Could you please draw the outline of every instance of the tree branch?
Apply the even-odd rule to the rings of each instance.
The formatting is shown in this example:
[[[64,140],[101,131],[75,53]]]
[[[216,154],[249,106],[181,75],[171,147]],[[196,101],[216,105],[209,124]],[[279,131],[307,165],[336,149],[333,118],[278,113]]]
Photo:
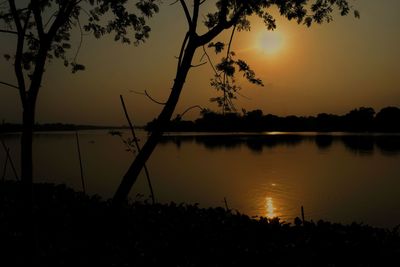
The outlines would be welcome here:
[[[55,11],[49,18],[47,21],[43,26],[43,28],[47,28],[47,27],[54,17],[56,17],[57,11]],[[82,9],[83,11],[83,8]]]
[[[194,34],[196,31],[197,24],[199,12],[200,2],[200,0],[194,0],[193,15],[192,23],[192,27],[191,32],[192,30]]]
[[[203,62],[198,64],[192,65],[191,66],[192,68],[199,67],[203,65],[207,64],[207,62]]]
[[[166,105],[166,103],[165,102],[161,102],[156,100],[152,97],[149,94],[145,89],[144,92],[144,93],[132,90],[129,91],[137,94],[144,95],[147,97],[153,102],[160,105]]]
[[[225,71],[223,77],[223,91],[224,97],[223,114],[225,111],[225,109],[227,101],[227,96],[226,85],[230,83],[229,82],[227,79],[227,76]],[[226,56],[226,60],[228,60],[231,48],[231,46],[233,39],[236,28],[236,23],[233,27],[232,31],[228,45]]]
[[[23,30],[18,14],[18,12],[15,5],[15,1],[13,0],[8,0],[12,16],[17,29],[17,32],[20,34],[22,34],[22,30]]]
[[[181,4],[185,14],[185,16],[187,20],[189,27],[190,28],[192,24],[192,20],[187,6],[185,0],[179,0]]]
[[[55,35],[60,27],[61,27],[64,22],[65,24],[65,20],[69,18],[69,16],[71,13],[76,4],[76,1],[63,1],[63,2],[60,6],[58,14],[56,16],[55,20],[51,25],[47,35],[48,35],[51,40]]]
[[[16,35],[18,36],[18,32],[9,30],[1,30],[0,28],[0,33],[7,33],[11,34]],[[28,33],[30,34],[25,34],[24,37],[29,37],[37,41],[40,41],[35,37],[34,37],[32,33]]]
[[[228,57],[231,49],[231,45],[233,40],[234,34],[236,30],[236,23],[233,27],[232,31],[228,45],[226,57]]]
[[[36,25],[37,27],[36,26],[38,33],[39,39],[41,40],[43,39],[45,35],[43,27],[43,23],[41,14],[40,5],[38,1],[39,0],[32,0],[32,8]]]
[[[0,19],[8,19],[9,17],[13,18],[13,16],[12,11],[11,13],[7,13],[2,15],[1,17],[0,15]],[[28,8],[23,8],[16,10],[17,12],[18,13],[28,10]],[[7,0],[2,3],[4,3],[8,2],[9,4],[9,0]]]
[[[204,55],[207,57],[208,61],[210,64],[215,74],[215,76],[219,78],[220,80],[220,76],[215,68],[214,64],[213,64],[211,59],[206,50],[205,46],[203,44],[202,48],[203,46]]]
[[[0,30],[1,33],[6,33],[18,35],[18,32],[9,30]]]
[[[179,118],[181,118],[189,111],[195,108],[197,108],[201,110],[201,111],[204,110],[201,106],[197,105],[192,106],[188,107],[185,111],[184,109],[184,113],[183,111],[182,114],[178,114]]]
[[[182,58],[187,42],[189,38],[189,32],[187,32],[182,43],[181,50],[180,48],[180,53],[178,58],[177,71],[178,72],[180,68],[182,60]]]
[[[13,88],[18,89],[19,89],[19,87],[15,85],[5,82],[0,81],[0,84],[6,85]]]
[[[125,105],[124,100],[122,95],[120,95],[120,99],[124,112],[126,118],[130,128],[132,136],[133,139],[137,150],[138,150],[139,154],[141,152],[141,148],[138,142],[138,138],[136,136],[134,129],[134,127],[130,119]],[[150,191],[152,200],[152,203],[155,204],[155,198],[149,174],[146,164],[144,164],[144,168],[146,176]]]
[[[166,102],[161,102],[156,100],[150,96],[146,90],[144,91],[146,96],[152,101],[160,105],[166,105]]]
[[[80,50],[82,46],[83,40],[83,32],[81,24],[79,19],[77,19],[77,23],[79,27],[80,33],[80,39],[78,47],[76,53],[74,57],[74,61],[76,64],[76,60],[79,54]]]
[[[10,8],[17,30],[17,37],[18,35],[17,44],[15,57],[14,64],[14,69],[18,83],[18,85],[21,101],[24,108],[26,105],[26,91],[25,80],[21,64],[24,44],[25,38],[25,34],[29,19],[31,11],[29,8],[24,27],[22,27],[20,19],[15,4],[15,0],[8,0]]]
[[[35,103],[41,84],[48,52],[51,48],[51,44],[58,31],[68,20],[73,10],[77,3],[77,1],[70,0],[72,1],[63,1],[60,7],[59,12],[56,17],[54,21],[51,25],[49,31],[40,38],[40,43],[35,62],[35,66],[32,77],[28,93],[28,97],[31,103]]]
[[[199,46],[200,45],[204,45],[208,43],[212,40],[223,31],[223,30],[228,29],[236,24],[242,15],[246,8],[243,4],[233,16],[231,20],[227,21],[225,17],[223,20],[221,16],[220,20],[216,26],[204,34],[198,37]]]
[[[236,94],[248,100],[253,100],[251,98],[246,96],[242,94],[237,91],[236,93],[235,91]]]

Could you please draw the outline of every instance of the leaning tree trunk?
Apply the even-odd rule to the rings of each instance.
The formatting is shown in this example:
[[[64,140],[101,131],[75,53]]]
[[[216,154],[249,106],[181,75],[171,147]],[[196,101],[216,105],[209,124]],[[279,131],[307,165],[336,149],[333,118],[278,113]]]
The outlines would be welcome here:
[[[124,176],[113,198],[113,202],[114,206],[118,206],[127,199],[129,193],[133,185],[136,181],[140,172],[151,155],[163,134],[165,128],[170,121],[178,101],[188,73],[191,67],[192,60],[197,47],[196,42],[194,37],[189,37],[187,46],[182,58],[182,61],[178,69],[170,95],[156,122],[155,126],[151,134]]]
[[[31,210],[32,206],[32,194],[33,172],[33,153],[32,144],[33,138],[34,116],[34,109],[31,105],[27,104],[23,111],[23,126],[21,140],[21,181],[22,191],[21,189],[22,196],[21,200],[24,202],[24,206],[27,211]]]

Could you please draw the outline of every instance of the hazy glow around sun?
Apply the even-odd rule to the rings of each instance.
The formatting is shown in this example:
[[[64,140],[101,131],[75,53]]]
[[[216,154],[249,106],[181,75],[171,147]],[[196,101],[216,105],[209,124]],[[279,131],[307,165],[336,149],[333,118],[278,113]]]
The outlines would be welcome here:
[[[256,46],[259,51],[263,53],[268,55],[272,55],[276,54],[281,51],[284,45],[284,38],[281,32],[277,31],[271,31],[263,30],[257,35],[256,40]]]

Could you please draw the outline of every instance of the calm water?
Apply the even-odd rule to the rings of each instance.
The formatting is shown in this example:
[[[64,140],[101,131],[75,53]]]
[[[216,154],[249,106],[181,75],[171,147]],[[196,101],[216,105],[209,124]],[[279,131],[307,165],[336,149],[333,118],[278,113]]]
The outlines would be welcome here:
[[[291,221],[300,214],[300,205],[304,206],[306,219],[326,219],[336,222],[349,223],[354,221],[381,227],[393,227],[400,224],[400,136],[363,135],[355,136],[336,134],[332,136],[308,134],[277,134],[253,135],[236,134],[228,135],[208,135],[204,134],[173,136],[166,137],[154,152],[148,165],[157,200],[164,202],[179,202],[199,203],[201,207],[216,206],[224,206],[224,197],[226,197],[229,207],[252,216],[278,216],[284,220]],[[133,158],[133,154],[127,151],[119,137],[110,135],[107,131],[84,131],[79,133],[87,188],[89,194],[99,194],[105,198],[111,197]],[[81,189],[78,157],[74,133],[37,133],[34,140],[35,162],[35,180],[59,183],[65,183],[79,190]],[[19,166],[19,134],[10,134],[2,137],[10,148],[15,164]],[[141,176],[132,191],[131,198],[147,198],[149,194],[145,178]],[[0,168],[2,173],[5,160],[5,151],[0,148]],[[12,179],[13,175],[8,165],[6,177]],[[145,133],[141,132],[141,140],[145,139]]]

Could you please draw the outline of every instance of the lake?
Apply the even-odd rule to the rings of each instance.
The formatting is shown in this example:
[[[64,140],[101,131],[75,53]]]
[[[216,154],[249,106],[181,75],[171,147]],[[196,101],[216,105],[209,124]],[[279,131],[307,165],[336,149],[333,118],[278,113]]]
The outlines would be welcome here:
[[[343,223],[357,222],[380,227],[393,227],[400,224],[400,135],[369,134],[356,134],[352,135],[340,133],[327,134],[305,133],[225,134],[203,134],[182,133],[166,136],[156,149],[148,163],[149,170],[156,198],[159,202],[199,203],[200,207],[224,206],[224,197],[230,209],[253,216],[280,217],[283,221],[293,222],[293,218],[300,215],[301,206],[304,206],[306,220],[316,220],[322,219]],[[133,153],[129,152],[120,137],[110,135],[107,130],[79,131],[85,181],[89,194],[98,194],[105,198],[111,198],[121,179],[134,157]],[[80,171],[75,136],[75,132],[44,132],[34,134],[34,173],[36,181],[63,183],[81,191]],[[5,134],[2,138],[8,146],[15,165],[19,168],[19,134]],[[132,189],[131,198],[140,200],[149,199],[149,192],[144,173]],[[0,147],[0,169],[2,175],[5,161],[5,151]],[[8,164],[6,171],[6,179],[15,179]],[[138,131],[141,141],[146,139],[146,132]],[[129,137],[128,132],[123,131],[123,137]]]

